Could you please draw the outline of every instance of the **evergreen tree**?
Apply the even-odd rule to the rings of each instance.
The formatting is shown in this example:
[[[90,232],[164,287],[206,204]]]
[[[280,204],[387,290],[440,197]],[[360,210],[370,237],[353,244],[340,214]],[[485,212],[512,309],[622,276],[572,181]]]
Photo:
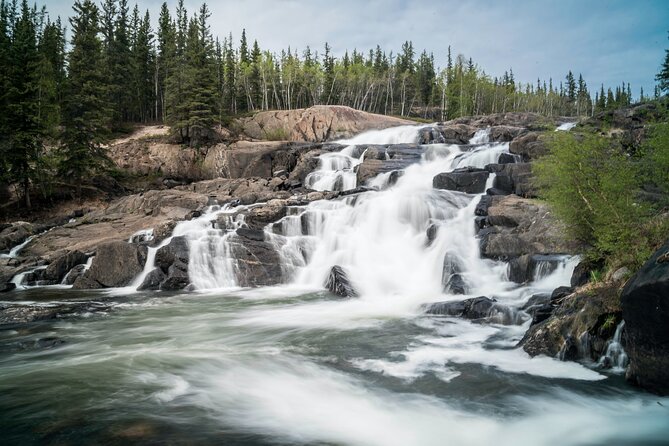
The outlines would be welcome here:
[[[21,186],[24,204],[27,208],[31,208],[30,187],[35,170],[35,165],[39,158],[41,152],[42,138],[39,120],[39,84],[38,71],[40,60],[37,44],[35,17],[28,5],[27,0],[22,0],[20,14],[14,28],[9,60],[11,64],[8,86],[7,98],[8,102],[7,113],[7,127],[11,130],[3,157],[8,163],[10,180]]]
[[[102,166],[106,158],[100,145],[103,137],[107,130],[108,110],[106,101],[107,93],[104,84],[102,43],[98,37],[99,27],[99,10],[92,0],[76,0],[73,8],[76,15],[69,20],[72,28],[71,49],[68,58],[68,75],[63,106],[63,128],[60,151],[61,160],[59,169],[63,178],[69,178],[76,186],[76,195],[81,198],[82,182],[96,170]]]
[[[655,79],[658,83],[658,87],[660,91],[664,92],[669,93],[669,48],[665,52],[665,58],[663,63],[660,68],[660,70],[656,75]]]
[[[176,50],[176,35],[175,25],[170,15],[167,3],[163,3],[161,9],[158,22],[157,45],[157,84],[158,88],[156,92],[158,104],[158,119],[165,120],[166,110],[166,83],[172,68],[173,68]]]

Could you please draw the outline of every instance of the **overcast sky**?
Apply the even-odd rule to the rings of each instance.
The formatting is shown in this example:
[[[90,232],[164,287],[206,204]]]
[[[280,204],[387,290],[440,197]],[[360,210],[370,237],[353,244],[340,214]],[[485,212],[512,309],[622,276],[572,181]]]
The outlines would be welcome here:
[[[447,47],[451,45],[454,55],[460,53],[471,58],[490,75],[499,76],[511,67],[517,80],[525,82],[552,77],[556,86],[569,70],[582,74],[593,92],[602,84],[614,87],[624,81],[632,83],[633,95],[638,96],[640,86],[649,95],[655,86],[654,78],[664,58],[664,50],[669,47],[669,0],[444,0],[440,1],[418,0],[224,0],[209,2],[212,32],[222,38],[231,32],[237,41],[244,27],[250,40],[257,39],[262,49],[277,51],[289,47],[303,50],[307,45],[321,53],[325,41],[329,43],[335,55],[342,55],[345,49],[367,50],[379,44],[383,50],[397,52],[405,40],[412,40],[416,49],[426,49],[434,54],[438,66],[445,66]],[[70,16],[73,0],[50,0],[43,2],[52,16]],[[138,0],[141,10],[149,9],[153,20],[157,17],[162,0]],[[201,1],[185,0],[189,13],[198,10]],[[168,4],[173,12],[177,0],[169,0]]]

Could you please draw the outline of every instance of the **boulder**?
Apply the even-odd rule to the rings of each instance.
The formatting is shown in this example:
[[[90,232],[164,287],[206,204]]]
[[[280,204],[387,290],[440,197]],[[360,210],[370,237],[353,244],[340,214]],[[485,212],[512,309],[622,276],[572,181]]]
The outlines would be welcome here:
[[[163,272],[167,273],[170,267],[175,263],[179,262],[187,265],[189,261],[189,247],[187,239],[183,236],[178,236],[172,238],[168,244],[158,249],[155,258],[155,266],[160,268]]]
[[[61,282],[65,285],[73,285],[75,281],[85,273],[86,269],[86,265],[80,264],[73,267],[66,275]]]
[[[492,322],[509,323],[515,323],[514,319],[512,315],[512,310],[502,305],[498,304],[496,300],[483,296],[467,299],[460,301],[450,301],[433,303],[424,306],[425,313],[432,315],[442,315],[460,317],[467,319],[478,320],[485,319]]]
[[[84,274],[74,282],[73,288],[77,289],[94,288],[100,287],[104,288],[113,287],[120,287],[128,285],[143,269],[146,259],[147,247],[135,245],[126,242],[118,241],[103,244],[97,247],[95,256],[91,266]]]
[[[658,250],[627,283],[623,290],[621,298],[623,319],[625,320],[626,350],[630,360],[627,377],[630,381],[653,392],[663,395],[669,395],[669,241]]]
[[[468,287],[464,279],[461,274],[462,272],[462,267],[457,257],[450,253],[447,253],[444,258],[442,268],[442,276],[443,292],[451,294],[466,294]]]
[[[419,143],[422,144],[443,143],[448,144],[467,144],[476,132],[476,128],[466,124],[455,124],[442,124],[435,127],[429,127],[422,130],[419,136]]]
[[[80,251],[76,250],[69,252],[66,254],[55,259],[46,269],[43,275],[42,280],[46,281],[51,284],[59,284],[72,268],[73,269],[76,265],[85,264],[88,258],[88,256]]]
[[[463,168],[450,172],[440,173],[433,178],[433,187],[437,189],[443,189],[457,191],[472,194],[476,194],[484,192],[489,173],[485,169],[467,168]]]
[[[167,277],[163,271],[159,268],[155,268],[149,272],[142,283],[137,289],[138,291],[149,290],[156,290],[160,289],[161,283],[163,283]]]
[[[237,284],[243,287],[250,287],[276,285],[282,282],[283,274],[280,257],[272,245],[267,241],[261,241],[235,234],[229,238],[231,250],[231,256],[234,260],[234,268]]]
[[[355,297],[358,295],[351,283],[346,272],[342,267],[335,265],[331,269],[327,279],[324,285],[330,292],[341,297]]]
[[[536,189],[533,182],[533,177],[531,169],[531,163],[508,163],[506,164],[491,164],[485,167],[489,171],[496,174],[493,184],[493,188],[503,191],[504,195],[514,194],[520,196],[528,198],[534,198],[537,196]]]
[[[519,344],[530,356],[543,355],[562,358],[566,360],[581,359],[596,361],[605,353],[609,340],[613,337],[616,328],[622,317],[617,287],[607,284],[603,284],[586,292],[570,293],[568,287],[556,290],[550,297],[550,301],[539,306],[534,314],[533,323]]]
[[[544,277],[554,271],[558,266],[562,260],[559,256],[543,255],[538,254],[532,255],[525,254],[516,258],[511,259],[508,264],[508,274],[509,280],[520,284],[532,281],[538,276]]]
[[[531,132],[517,137],[512,141],[510,142],[509,149],[510,153],[520,155],[524,161],[529,161],[537,159],[547,154],[549,150],[545,143],[544,139],[539,132]]]
[[[188,264],[177,261],[169,267],[167,271],[166,277],[160,284],[160,290],[167,291],[172,291],[181,290],[187,287],[190,283],[190,279],[188,273]],[[155,276],[153,280],[158,279]]]

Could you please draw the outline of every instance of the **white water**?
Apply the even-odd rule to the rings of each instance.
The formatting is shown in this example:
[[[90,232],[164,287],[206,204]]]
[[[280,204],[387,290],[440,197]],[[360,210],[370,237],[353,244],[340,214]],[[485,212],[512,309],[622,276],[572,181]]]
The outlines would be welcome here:
[[[614,372],[621,373],[625,372],[628,362],[628,357],[622,345],[622,332],[624,328],[625,322],[624,320],[618,324],[613,338],[608,343],[606,352],[599,360],[599,365],[611,367]]]
[[[575,122],[568,122],[560,125],[556,128],[556,131],[569,131],[577,125],[577,123]]]
[[[17,258],[20,251],[28,245],[35,237],[34,235],[29,237],[25,240],[25,241],[18,245],[14,247],[6,254],[0,254],[0,258]]]

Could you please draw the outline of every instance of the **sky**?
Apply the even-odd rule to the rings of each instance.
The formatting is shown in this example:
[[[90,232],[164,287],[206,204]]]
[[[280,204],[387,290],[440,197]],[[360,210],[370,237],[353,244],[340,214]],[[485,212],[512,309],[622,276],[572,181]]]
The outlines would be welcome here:
[[[244,27],[251,42],[256,38],[261,48],[276,52],[289,47],[301,51],[308,46],[322,54],[325,41],[329,43],[335,56],[341,56],[346,49],[369,50],[379,44],[384,51],[397,53],[404,41],[411,40],[418,51],[424,49],[434,54],[437,66],[445,67],[447,50],[450,44],[454,56],[461,53],[475,62],[491,76],[500,76],[511,68],[517,81],[536,83],[537,77],[546,80],[552,76],[555,86],[562,82],[568,70],[582,74],[593,94],[601,85],[614,87],[624,82],[631,83],[633,96],[638,98],[640,86],[646,94],[652,93],[655,84],[654,77],[665,57],[665,49],[669,48],[669,0],[360,0],[209,0],[212,33],[222,38],[231,33],[237,44]],[[45,4],[51,16],[71,16],[73,0],[45,0],[37,4]],[[157,18],[162,0],[137,0],[140,10],[149,9],[153,20]],[[197,11],[202,1],[185,0],[189,13]],[[169,0],[168,4],[173,13],[177,0]]]

